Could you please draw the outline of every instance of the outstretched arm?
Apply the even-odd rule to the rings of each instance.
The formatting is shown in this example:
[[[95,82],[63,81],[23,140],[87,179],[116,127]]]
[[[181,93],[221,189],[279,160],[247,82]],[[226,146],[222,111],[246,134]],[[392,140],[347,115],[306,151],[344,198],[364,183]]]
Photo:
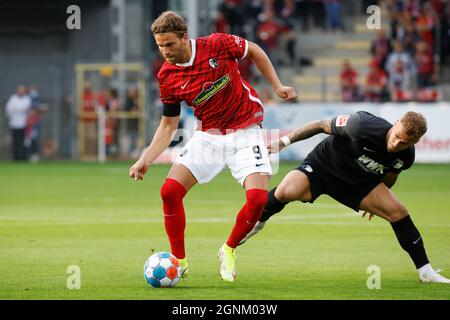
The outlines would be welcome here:
[[[130,169],[129,173],[130,177],[136,180],[142,180],[149,167],[154,160],[168,147],[178,127],[180,117],[178,116],[170,117],[162,116],[162,118],[159,126],[155,133],[155,134],[149,147],[142,153],[140,157]]]
[[[251,59],[255,64],[258,69],[264,76],[271,85],[275,93],[281,98],[285,100],[292,100],[296,98],[297,94],[294,88],[283,85],[279,79],[273,66],[270,60],[264,51],[256,44],[252,42],[248,41],[248,53],[247,57]]]
[[[317,134],[322,133],[331,134],[331,120],[317,120],[319,121],[314,121],[307,124],[294,130],[284,137],[268,146],[269,153],[275,153],[281,151],[285,147],[290,144],[299,141],[307,139]]]

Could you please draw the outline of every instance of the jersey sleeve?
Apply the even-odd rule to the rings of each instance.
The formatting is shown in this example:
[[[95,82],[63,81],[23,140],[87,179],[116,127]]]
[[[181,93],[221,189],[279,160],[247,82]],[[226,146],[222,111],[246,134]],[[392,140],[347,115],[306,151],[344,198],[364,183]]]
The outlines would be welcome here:
[[[404,166],[400,169],[402,170],[398,170],[398,172],[409,169],[413,164],[415,159],[415,150],[416,149],[412,148],[409,155],[405,160]],[[392,170],[396,170],[395,168]]]
[[[231,57],[235,59],[242,59],[246,58],[248,51],[248,41],[241,37],[235,35],[219,33],[215,33],[212,37],[216,38],[221,42],[222,46],[221,50],[223,50]]]
[[[402,171],[409,169],[413,164],[415,160],[415,149],[416,148],[412,147],[402,152],[403,153],[399,160],[388,170],[388,172],[390,172],[398,174]],[[401,164],[402,165],[397,165],[397,164]]]
[[[168,72],[165,71],[163,66],[158,74],[158,80],[160,92],[160,99],[163,104],[171,105],[175,105],[180,103],[181,101],[179,99],[175,94],[176,90],[174,90],[174,87],[170,85]]]
[[[160,99],[163,104],[171,105],[175,105],[179,103],[181,101],[178,101],[176,97],[172,94],[173,90],[170,90],[169,86],[165,85],[160,85]]]
[[[360,138],[361,119],[358,113],[350,115],[340,115],[332,118],[331,123],[331,131],[332,135],[336,135],[349,137],[353,140]]]

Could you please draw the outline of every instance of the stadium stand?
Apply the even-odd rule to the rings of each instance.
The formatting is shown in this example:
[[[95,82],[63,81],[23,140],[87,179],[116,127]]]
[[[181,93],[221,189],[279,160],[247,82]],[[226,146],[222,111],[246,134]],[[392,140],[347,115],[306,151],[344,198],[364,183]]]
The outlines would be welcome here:
[[[217,27],[217,31],[235,30],[250,39],[256,34],[256,40],[261,40],[259,28],[264,28],[262,47],[266,47],[269,55],[281,70],[281,74],[294,80],[300,94],[300,101],[309,102],[408,101],[438,101],[445,98],[449,94],[445,84],[445,71],[448,67],[449,41],[448,25],[450,20],[450,3],[445,0],[402,0],[366,1],[360,11],[349,16],[345,1],[270,1],[225,0],[219,1]],[[342,89],[341,73],[343,64],[346,59],[351,60],[351,64],[358,77],[355,91],[350,98]],[[363,10],[370,4],[377,4],[381,10],[381,29],[368,29],[366,22],[369,15]],[[380,77],[387,77],[388,83],[382,85],[379,98],[370,95],[370,79],[373,75],[373,63],[378,63]],[[336,6],[332,14],[342,19],[334,24],[339,27],[332,28],[329,21],[337,18],[330,17],[329,2]],[[401,57],[406,66],[397,63],[396,51],[402,52]],[[309,60],[308,57],[314,57],[310,63],[301,63]],[[390,55],[392,60],[387,65],[387,60]],[[228,23],[227,17],[233,17]]]

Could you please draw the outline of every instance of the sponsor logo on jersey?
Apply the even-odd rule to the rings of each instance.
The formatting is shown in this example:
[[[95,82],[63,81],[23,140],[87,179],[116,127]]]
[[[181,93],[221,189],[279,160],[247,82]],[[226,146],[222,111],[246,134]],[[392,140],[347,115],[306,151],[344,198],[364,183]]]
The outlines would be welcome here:
[[[346,126],[348,120],[350,116],[351,115],[341,115],[336,118],[336,127],[339,127]]]
[[[384,165],[379,163],[364,155],[361,155],[357,160],[359,165],[366,171],[377,174],[383,174],[384,170]]]
[[[190,80],[189,78],[182,86],[181,84],[181,88],[183,91]]]
[[[212,68],[216,69],[214,68],[217,68],[218,64],[217,60],[213,58],[209,59],[209,64]]]
[[[227,74],[213,83],[211,83],[213,84],[206,89],[204,89],[193,101],[194,106],[198,106],[202,104],[208,100],[220,91],[229,83],[231,78],[229,74]]]
[[[312,173],[313,171],[312,167],[309,165],[302,165],[302,168],[308,172]]]

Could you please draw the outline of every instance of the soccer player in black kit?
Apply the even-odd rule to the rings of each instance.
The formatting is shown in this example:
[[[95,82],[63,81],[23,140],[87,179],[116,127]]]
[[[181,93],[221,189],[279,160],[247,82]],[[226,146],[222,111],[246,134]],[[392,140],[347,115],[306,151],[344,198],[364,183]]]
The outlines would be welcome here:
[[[402,248],[409,254],[415,265],[422,282],[450,283],[450,280],[437,273],[431,266],[426,254],[423,241],[407,210],[389,189],[394,185],[400,172],[411,167],[415,157],[415,150],[414,146],[427,131],[427,123],[423,115],[415,112],[408,112],[393,125],[384,119],[360,110],[354,114],[338,116],[330,120],[314,121],[294,130],[288,135],[269,145],[269,152],[275,153],[292,143],[303,140],[320,133],[330,134],[310,152],[301,166],[288,173],[279,186],[269,192],[268,199],[260,219],[253,229],[239,244],[242,244],[262,229],[269,218],[283,209],[287,203],[298,200],[311,203],[322,194],[327,194],[342,204],[357,211],[361,210],[369,214],[369,220],[374,214],[389,221]]]

